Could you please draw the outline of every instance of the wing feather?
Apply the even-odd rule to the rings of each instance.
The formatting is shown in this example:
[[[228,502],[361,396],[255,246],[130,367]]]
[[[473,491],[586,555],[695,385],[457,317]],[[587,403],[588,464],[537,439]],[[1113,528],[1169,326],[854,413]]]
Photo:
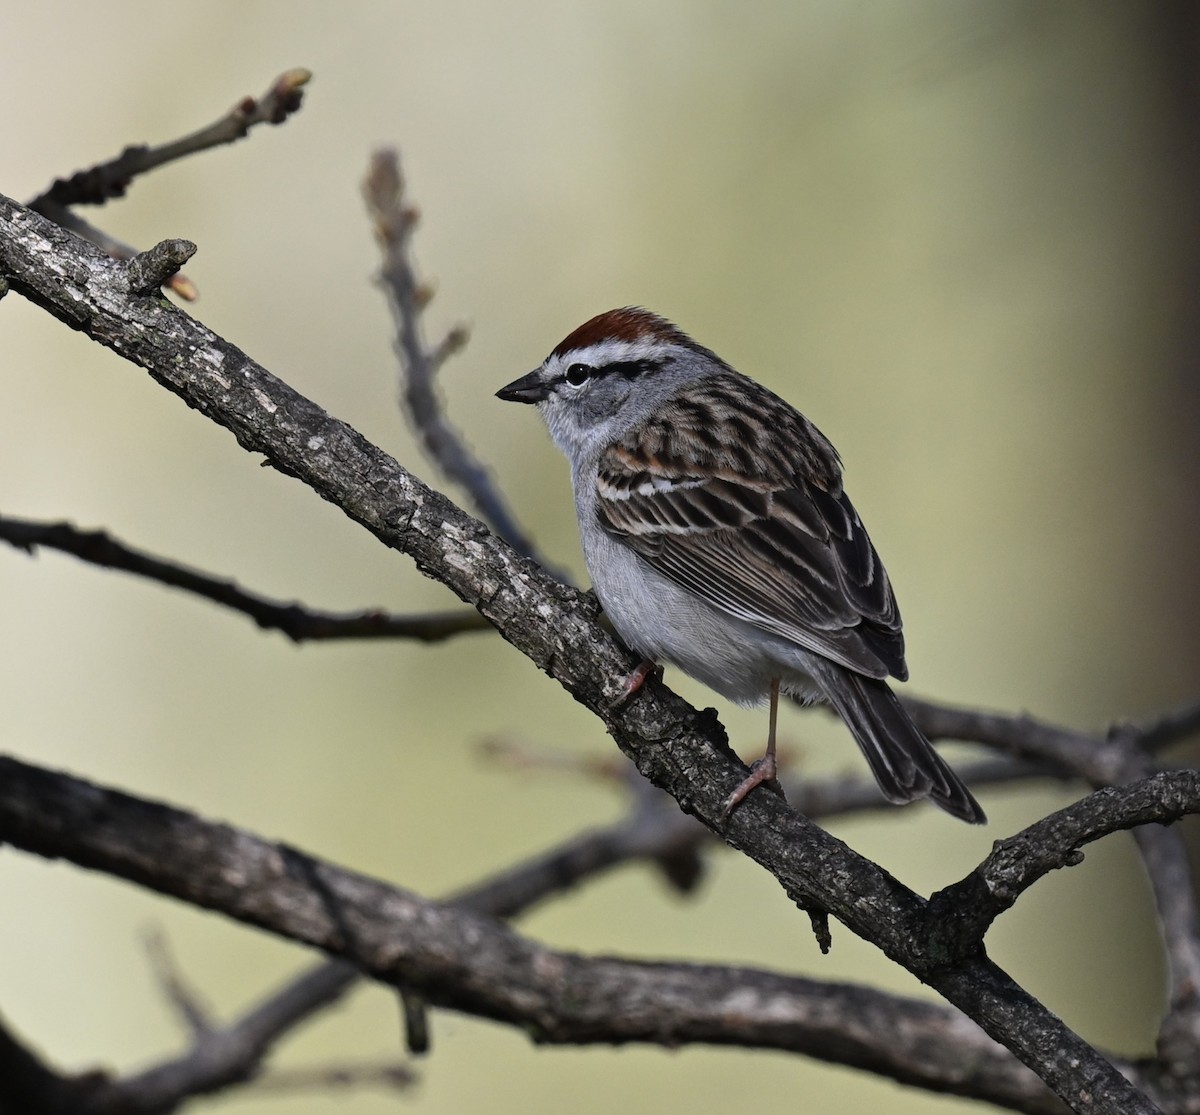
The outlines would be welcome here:
[[[729,371],[688,389],[686,399],[671,401],[607,449],[599,462],[597,508],[600,527],[624,542],[661,573],[714,606],[869,677],[907,677],[900,617],[888,578],[859,516],[842,489],[840,461],[826,438],[786,402],[747,378]]]

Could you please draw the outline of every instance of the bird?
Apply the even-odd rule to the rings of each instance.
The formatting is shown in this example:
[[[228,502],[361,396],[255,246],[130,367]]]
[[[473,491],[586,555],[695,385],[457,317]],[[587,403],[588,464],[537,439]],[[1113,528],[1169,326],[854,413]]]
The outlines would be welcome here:
[[[766,751],[721,806],[725,820],[761,784],[777,791],[776,711],[781,692],[806,703],[827,702],[836,710],[857,742],[885,799],[898,805],[927,797],[949,814],[973,824],[987,820],[977,801],[912,720],[885,679],[907,680],[901,618],[889,578],[856,510],[843,489],[841,459],[829,440],[791,404],[723,360],[666,319],[635,305],[600,313],[569,333],[537,368],[497,391],[500,400],[536,405],[555,444],[568,459],[583,554],[596,596],[622,642],[645,659],[626,685],[633,692],[657,664],[673,665],[727,699],[746,707],[770,703]]]

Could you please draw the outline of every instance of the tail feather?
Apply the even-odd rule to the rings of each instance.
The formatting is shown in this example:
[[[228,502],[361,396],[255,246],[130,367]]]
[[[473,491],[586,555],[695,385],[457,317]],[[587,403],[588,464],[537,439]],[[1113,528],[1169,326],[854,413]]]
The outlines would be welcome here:
[[[882,792],[889,801],[903,803],[927,797],[948,813],[970,823],[982,824],[987,820],[984,812],[970,792],[921,732],[885,682],[860,675],[830,662],[819,678],[828,699],[848,726],[865,757]]]

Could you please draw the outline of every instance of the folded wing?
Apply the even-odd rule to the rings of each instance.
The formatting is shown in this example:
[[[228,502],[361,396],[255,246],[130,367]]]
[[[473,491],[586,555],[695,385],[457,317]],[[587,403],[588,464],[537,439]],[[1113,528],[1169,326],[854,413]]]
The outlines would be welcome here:
[[[599,525],[633,549],[656,570],[717,608],[869,677],[906,677],[901,621],[887,575],[855,509],[842,490],[840,461],[830,443],[800,413],[754,382],[729,371],[688,389],[686,400],[672,401],[609,448],[601,459],[597,481]]]

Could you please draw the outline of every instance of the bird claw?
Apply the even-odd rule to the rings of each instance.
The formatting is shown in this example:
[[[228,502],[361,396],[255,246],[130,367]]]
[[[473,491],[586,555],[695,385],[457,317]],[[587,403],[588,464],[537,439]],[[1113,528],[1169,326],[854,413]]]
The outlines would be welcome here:
[[[661,673],[661,667],[653,660],[645,659],[623,680],[620,691],[613,703],[614,708],[620,707],[642,688],[647,679],[655,673]]]
[[[763,784],[786,802],[785,796],[777,777],[777,764],[774,754],[768,753],[752,764],[748,775],[723,802],[720,813],[720,820],[725,823],[735,810],[754,789]]]

